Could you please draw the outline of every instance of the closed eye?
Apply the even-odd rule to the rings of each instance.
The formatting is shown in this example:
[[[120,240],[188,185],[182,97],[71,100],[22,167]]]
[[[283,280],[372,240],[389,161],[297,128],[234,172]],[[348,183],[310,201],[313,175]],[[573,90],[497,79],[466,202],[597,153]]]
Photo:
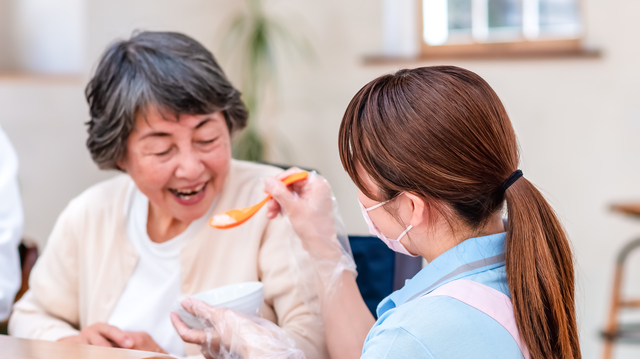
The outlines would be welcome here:
[[[200,141],[199,142],[199,143],[204,145],[213,143],[214,142],[218,139],[217,137],[210,140]]]
[[[169,154],[169,153],[171,150],[171,148],[169,148],[169,149],[163,152],[157,153],[154,154],[157,156],[163,156]]]

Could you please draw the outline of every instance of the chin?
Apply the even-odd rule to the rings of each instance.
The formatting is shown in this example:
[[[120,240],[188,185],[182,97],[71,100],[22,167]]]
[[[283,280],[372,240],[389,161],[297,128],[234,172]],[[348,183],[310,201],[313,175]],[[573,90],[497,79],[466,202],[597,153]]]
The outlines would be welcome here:
[[[187,222],[189,223],[199,219],[206,215],[208,208],[202,210],[198,210],[180,211],[180,213],[176,213],[173,217],[183,222]]]

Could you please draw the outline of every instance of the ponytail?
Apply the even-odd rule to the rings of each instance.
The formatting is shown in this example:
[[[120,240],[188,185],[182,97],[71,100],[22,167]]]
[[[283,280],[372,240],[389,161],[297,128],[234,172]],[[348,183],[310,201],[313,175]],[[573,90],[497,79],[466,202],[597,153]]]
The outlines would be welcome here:
[[[504,106],[489,84],[473,72],[453,66],[435,66],[404,70],[382,76],[365,85],[353,98],[346,111],[340,127],[339,146],[342,165],[356,185],[364,194],[381,202],[392,198],[400,192],[410,192],[420,196],[427,202],[446,205],[445,218],[459,221],[475,233],[492,220],[501,210],[506,199],[508,215],[505,255],[507,278],[511,294],[517,327],[533,359],[581,359],[575,314],[574,293],[574,276],[571,250],[566,236],[552,209],[537,189],[517,170],[519,157],[516,136]],[[376,198],[360,175],[359,165],[378,188]]]
[[[526,344],[532,359],[550,359],[581,358],[575,314],[574,295],[574,275],[572,255],[569,243],[562,227],[553,210],[538,190],[525,178],[521,178],[505,191],[508,214],[506,245],[506,264],[507,278],[519,333]]]

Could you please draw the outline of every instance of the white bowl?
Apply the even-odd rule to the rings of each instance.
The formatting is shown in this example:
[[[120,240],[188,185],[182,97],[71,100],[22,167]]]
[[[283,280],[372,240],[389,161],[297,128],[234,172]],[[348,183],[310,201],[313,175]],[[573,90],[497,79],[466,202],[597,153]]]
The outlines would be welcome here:
[[[263,284],[260,282],[244,282],[217,288],[199,293],[190,297],[202,301],[214,307],[230,309],[249,316],[257,316],[263,303]],[[178,301],[176,311],[183,321],[191,328],[201,330],[205,328],[205,323],[185,311]]]

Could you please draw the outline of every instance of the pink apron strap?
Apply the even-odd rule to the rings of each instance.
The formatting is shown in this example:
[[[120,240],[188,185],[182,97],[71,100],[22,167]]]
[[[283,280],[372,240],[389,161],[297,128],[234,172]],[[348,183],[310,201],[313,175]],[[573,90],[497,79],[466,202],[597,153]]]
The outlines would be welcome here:
[[[519,334],[516,323],[511,300],[508,296],[490,287],[471,280],[460,279],[449,282],[435,289],[423,297],[443,296],[447,296],[458,300],[484,313],[502,325],[511,335],[516,342],[522,353],[525,359],[530,359],[530,355],[526,346]]]

